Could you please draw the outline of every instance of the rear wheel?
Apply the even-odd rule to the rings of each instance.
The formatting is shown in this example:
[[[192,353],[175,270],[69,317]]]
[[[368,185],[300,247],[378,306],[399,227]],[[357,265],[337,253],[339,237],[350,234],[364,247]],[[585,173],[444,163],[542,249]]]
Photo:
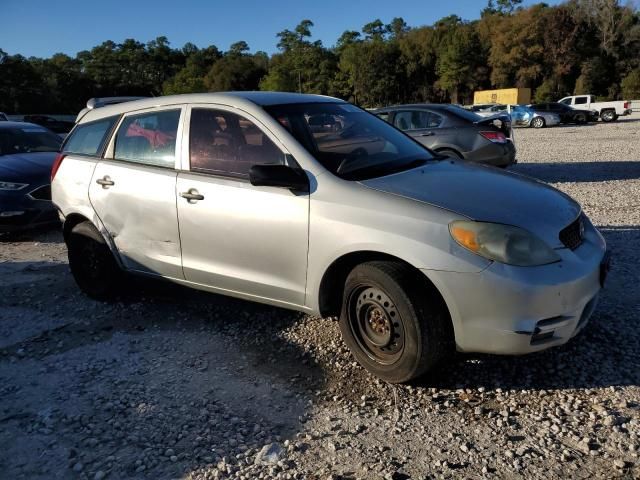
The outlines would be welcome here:
[[[611,122],[617,120],[618,116],[616,114],[614,110],[606,110],[601,112],[601,117],[604,123],[605,122]]]
[[[410,267],[398,262],[376,261],[358,265],[348,276],[345,286],[342,311],[339,323],[343,338],[360,364],[375,376],[392,383],[406,382],[420,376],[436,365],[452,350],[453,340],[448,313],[440,295],[422,279]]]
[[[440,150],[436,150],[436,153],[441,156],[449,158],[462,160],[463,156],[456,151],[452,149],[438,149]]]
[[[535,128],[544,128],[546,124],[545,119],[542,117],[534,117],[531,122],[531,126]]]
[[[104,239],[100,233],[89,221],[74,226],[69,235],[67,240],[68,256],[70,268],[76,282],[82,291],[89,296],[98,300],[106,300],[115,296],[122,279],[122,273]]]

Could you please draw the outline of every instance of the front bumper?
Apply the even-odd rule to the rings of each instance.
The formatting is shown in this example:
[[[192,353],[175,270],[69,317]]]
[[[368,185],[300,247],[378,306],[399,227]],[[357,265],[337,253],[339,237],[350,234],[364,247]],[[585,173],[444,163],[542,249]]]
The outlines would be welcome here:
[[[456,344],[458,351],[497,354],[516,355],[530,353],[566,343],[586,325],[597,304],[606,249],[605,241],[592,226],[585,234],[585,240],[576,250],[562,249],[557,251],[563,260],[553,264],[535,267],[516,267],[494,262],[483,271],[476,273],[464,273],[424,271],[441,292],[449,308],[454,328]]]
[[[5,233],[19,231],[48,225],[52,225],[58,222],[58,216],[56,208],[50,200],[46,199],[46,194],[41,197],[37,195],[41,187],[25,192],[20,192],[0,193],[0,233]]]

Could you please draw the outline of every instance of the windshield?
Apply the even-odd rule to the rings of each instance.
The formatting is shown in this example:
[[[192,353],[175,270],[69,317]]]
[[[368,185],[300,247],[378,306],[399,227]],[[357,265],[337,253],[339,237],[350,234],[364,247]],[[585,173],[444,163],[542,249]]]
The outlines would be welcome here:
[[[30,125],[26,125],[23,127],[7,128],[0,129],[0,156],[22,153],[41,152],[55,152],[59,151],[62,140],[59,136],[41,127]]]
[[[264,107],[266,111],[291,132],[294,137],[328,170],[341,178],[349,180],[361,180],[386,175],[422,165],[425,161],[434,158],[430,151],[384,121],[369,113],[348,103],[312,103],[308,104],[289,104]]]

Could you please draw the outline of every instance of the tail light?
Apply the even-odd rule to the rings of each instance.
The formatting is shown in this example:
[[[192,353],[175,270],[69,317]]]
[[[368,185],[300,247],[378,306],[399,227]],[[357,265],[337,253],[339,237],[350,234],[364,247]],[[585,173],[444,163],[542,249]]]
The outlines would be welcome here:
[[[63,153],[59,153],[55,159],[52,166],[51,173],[51,180],[52,182],[62,162],[66,155]]]
[[[504,133],[503,132],[493,131],[482,131],[478,133],[486,139],[494,143],[506,143],[507,139]]]
[[[624,108],[625,110],[630,108],[630,102],[625,102],[624,104]]]

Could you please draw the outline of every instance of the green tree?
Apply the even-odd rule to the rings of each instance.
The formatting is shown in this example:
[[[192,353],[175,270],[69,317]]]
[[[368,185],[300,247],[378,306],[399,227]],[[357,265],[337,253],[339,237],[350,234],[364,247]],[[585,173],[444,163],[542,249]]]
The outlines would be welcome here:
[[[221,59],[214,63],[204,79],[204,83],[208,91],[226,91],[257,90],[261,79],[266,73],[265,69],[261,67],[260,63],[255,61],[252,55],[245,53],[250,49],[245,41],[241,41],[232,44],[229,50]]]
[[[214,65],[222,56],[218,48],[212,45],[204,49],[199,49],[192,44],[186,44],[181,51],[187,55],[186,65],[172,77],[164,82],[163,87],[163,94],[167,95],[172,94],[206,92],[207,88],[205,84],[204,78]]]
[[[453,103],[458,103],[463,100],[469,101],[473,91],[480,83],[484,75],[482,59],[477,56],[480,49],[480,43],[477,33],[472,25],[460,23],[449,30],[442,42],[436,66],[436,71],[439,77],[437,86],[446,92]]]
[[[640,99],[640,68],[636,68],[623,78],[621,84],[623,98],[631,100]]]
[[[260,83],[260,89],[265,90],[296,91],[307,93],[315,93],[326,94],[331,90],[336,68],[336,59],[333,53],[324,48],[320,40],[314,41],[310,40],[313,23],[309,20],[304,20],[292,31],[287,29],[277,34],[280,53],[272,57],[269,68],[269,72]]]

